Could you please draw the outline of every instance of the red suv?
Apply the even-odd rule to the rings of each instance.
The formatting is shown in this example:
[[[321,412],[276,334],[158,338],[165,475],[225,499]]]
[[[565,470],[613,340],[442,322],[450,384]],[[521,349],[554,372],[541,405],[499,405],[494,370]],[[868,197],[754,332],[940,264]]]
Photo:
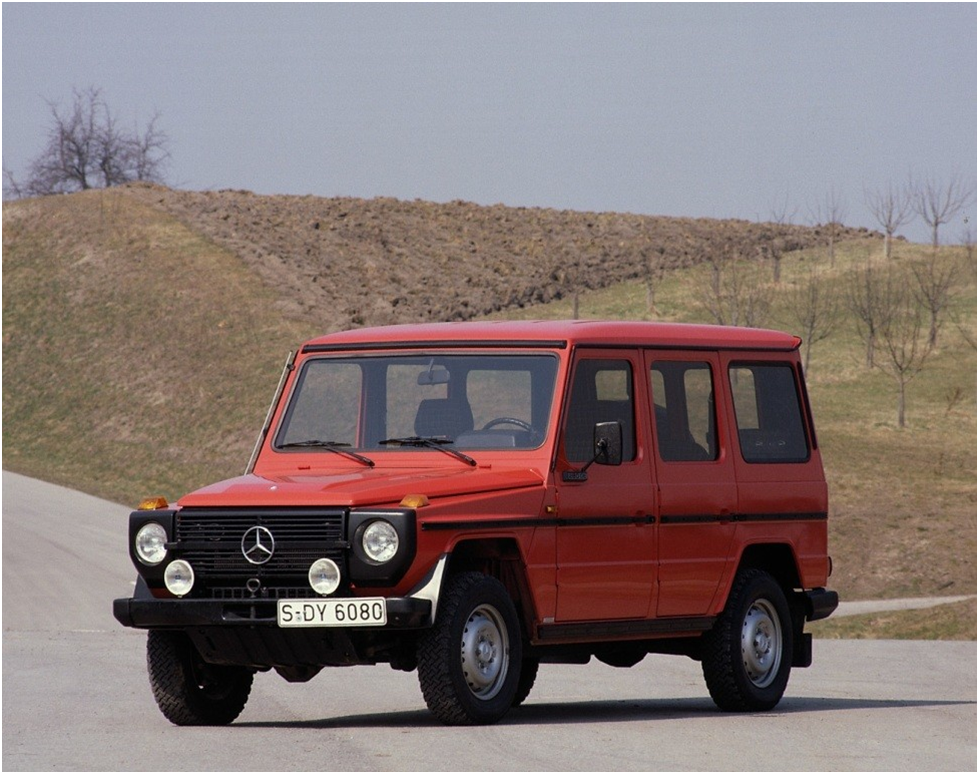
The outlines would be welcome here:
[[[828,616],[838,604],[837,594],[825,588],[832,563],[827,554],[827,489],[798,354],[799,338],[778,332],[723,327],[621,322],[443,323],[353,330],[311,340],[288,360],[245,475],[192,492],[170,507],[162,498],[145,502],[130,518],[130,553],[139,576],[133,597],[115,600],[114,615],[123,625],[148,629],[148,666],[153,693],[163,714],[175,724],[229,724],[244,708],[255,672],[274,670],[291,683],[309,680],[325,666],[383,663],[418,674],[426,704],[446,724],[493,723],[528,696],[541,663],[587,663],[592,657],[616,667],[632,667],[648,653],[679,654],[700,661],[709,692],[719,708],[732,711],[767,710],[780,702],[792,667],[810,666],[812,642],[804,624]]]

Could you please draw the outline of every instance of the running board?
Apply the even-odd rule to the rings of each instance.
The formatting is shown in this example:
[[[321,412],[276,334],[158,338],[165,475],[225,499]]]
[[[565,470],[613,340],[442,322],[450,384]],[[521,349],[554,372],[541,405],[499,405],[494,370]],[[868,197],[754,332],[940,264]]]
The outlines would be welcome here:
[[[710,629],[716,619],[710,616],[655,619],[641,619],[540,624],[537,628],[537,641],[542,643],[549,642],[571,642],[604,641],[612,639],[639,639],[647,637],[657,637],[698,634]]]

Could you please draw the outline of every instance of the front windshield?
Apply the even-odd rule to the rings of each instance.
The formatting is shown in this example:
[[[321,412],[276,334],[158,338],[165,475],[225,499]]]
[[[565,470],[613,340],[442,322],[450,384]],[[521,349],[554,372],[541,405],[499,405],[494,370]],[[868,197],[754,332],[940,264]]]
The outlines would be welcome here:
[[[340,448],[352,450],[431,449],[433,440],[452,449],[531,449],[540,446],[546,435],[557,369],[557,358],[547,354],[487,355],[459,355],[455,354],[313,358],[304,363],[274,442],[275,449],[314,451]]]

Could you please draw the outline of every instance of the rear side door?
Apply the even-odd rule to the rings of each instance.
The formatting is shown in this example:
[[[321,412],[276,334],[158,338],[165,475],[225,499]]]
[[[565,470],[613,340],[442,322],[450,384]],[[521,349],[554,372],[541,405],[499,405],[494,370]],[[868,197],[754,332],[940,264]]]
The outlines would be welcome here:
[[[661,617],[706,615],[724,573],[735,531],[734,521],[738,498],[734,463],[727,437],[727,408],[719,357],[716,353],[648,349],[645,353],[645,373],[649,383],[653,424],[656,487],[658,491],[659,583],[657,615]]]

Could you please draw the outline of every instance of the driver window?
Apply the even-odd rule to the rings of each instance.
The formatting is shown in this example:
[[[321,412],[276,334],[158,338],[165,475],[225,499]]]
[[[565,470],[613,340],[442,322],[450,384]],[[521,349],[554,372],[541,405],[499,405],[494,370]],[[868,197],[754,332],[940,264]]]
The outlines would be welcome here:
[[[565,434],[565,456],[568,461],[574,463],[588,463],[594,456],[594,428],[597,423],[616,421],[622,424],[623,450],[623,462],[635,459],[635,432],[632,369],[630,362],[623,360],[582,360],[578,361],[573,382]]]

